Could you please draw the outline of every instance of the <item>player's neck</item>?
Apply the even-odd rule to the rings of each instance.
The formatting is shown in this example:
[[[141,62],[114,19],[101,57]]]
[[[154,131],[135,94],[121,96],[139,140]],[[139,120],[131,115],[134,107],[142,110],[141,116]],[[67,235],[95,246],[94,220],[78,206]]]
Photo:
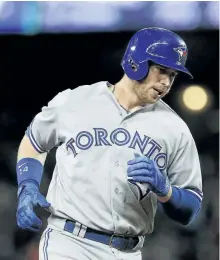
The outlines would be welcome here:
[[[120,81],[115,84],[114,94],[120,105],[130,112],[132,112],[139,109],[141,106],[141,104],[138,98],[134,92],[133,90],[133,86],[132,81],[130,81],[127,77],[123,77]]]

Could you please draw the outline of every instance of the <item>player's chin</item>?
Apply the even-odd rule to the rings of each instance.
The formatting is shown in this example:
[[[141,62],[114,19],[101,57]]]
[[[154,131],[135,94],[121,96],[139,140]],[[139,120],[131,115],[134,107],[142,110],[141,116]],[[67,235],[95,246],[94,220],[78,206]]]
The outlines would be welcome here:
[[[148,97],[148,102],[149,104],[153,104],[157,102],[161,97],[162,96],[156,95],[152,95]]]
[[[153,104],[157,102],[158,100],[159,99],[155,99],[153,98],[149,97],[145,99],[144,99],[142,103],[143,107],[144,106],[147,104]]]
[[[146,94],[141,96],[141,100],[143,105],[146,104],[153,104],[157,102],[161,97],[158,95],[154,93],[156,92],[150,91]]]
[[[160,98],[155,99],[149,100],[149,102],[147,103],[151,104],[155,104]]]

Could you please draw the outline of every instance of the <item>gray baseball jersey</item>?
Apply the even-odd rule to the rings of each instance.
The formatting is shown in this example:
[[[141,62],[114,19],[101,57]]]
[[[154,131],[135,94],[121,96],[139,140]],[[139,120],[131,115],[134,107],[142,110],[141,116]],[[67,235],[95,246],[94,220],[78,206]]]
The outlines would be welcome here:
[[[146,156],[155,161],[160,170],[167,174],[172,185],[191,190],[201,201],[202,197],[202,184],[199,158],[194,140],[185,122],[167,105],[161,100],[154,104],[146,106],[135,112],[129,114],[120,106],[115,97],[108,87],[108,82],[104,81],[89,85],[81,86],[73,90],[67,89],[56,96],[37,114],[26,132],[36,150],[41,153],[49,150],[56,146],[58,147],[56,154],[56,164],[46,199],[52,204],[50,211],[58,216],[75,220],[88,227],[104,231],[112,231],[119,234],[138,235],[144,235],[153,231],[154,219],[157,207],[157,197],[153,192],[149,192],[146,185],[134,185],[127,181],[127,161],[134,158],[134,153]]]

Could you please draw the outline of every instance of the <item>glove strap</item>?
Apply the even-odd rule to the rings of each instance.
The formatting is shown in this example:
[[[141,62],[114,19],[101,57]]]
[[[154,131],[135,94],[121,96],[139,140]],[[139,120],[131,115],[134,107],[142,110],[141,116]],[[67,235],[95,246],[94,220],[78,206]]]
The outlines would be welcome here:
[[[18,162],[16,166],[17,178],[18,187],[20,188],[21,186],[27,182],[31,182],[36,184],[35,185],[39,188],[41,181],[43,173],[43,165],[37,160],[33,158],[24,158],[19,161]]]
[[[164,182],[165,180],[164,187],[160,190],[155,192],[159,197],[163,197],[167,196],[168,192],[169,194],[170,186],[171,186],[167,177],[163,177],[165,178]]]

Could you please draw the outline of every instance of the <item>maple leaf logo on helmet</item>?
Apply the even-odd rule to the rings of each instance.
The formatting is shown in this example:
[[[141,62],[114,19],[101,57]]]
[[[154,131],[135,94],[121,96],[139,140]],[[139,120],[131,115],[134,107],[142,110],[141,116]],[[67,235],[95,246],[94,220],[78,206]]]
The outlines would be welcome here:
[[[173,49],[179,54],[179,61],[180,63],[182,59],[187,57],[187,52],[186,48],[182,47],[178,47]]]

